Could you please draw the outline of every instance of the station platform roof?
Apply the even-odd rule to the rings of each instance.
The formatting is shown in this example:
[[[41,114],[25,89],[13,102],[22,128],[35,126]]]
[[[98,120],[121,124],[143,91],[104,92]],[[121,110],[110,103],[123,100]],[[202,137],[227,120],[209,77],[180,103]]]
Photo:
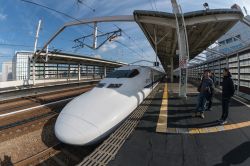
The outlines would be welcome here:
[[[111,61],[98,58],[96,58],[74,54],[58,52],[50,52],[47,54],[45,52],[42,52],[40,57],[35,61],[38,62],[43,63],[45,62],[44,58],[47,55],[47,59],[46,63],[65,64],[82,64],[106,66],[116,67],[124,65],[126,65],[126,63]]]
[[[189,47],[189,58],[192,59],[193,58],[204,50],[210,45],[212,44],[220,37],[224,34],[237,22],[243,18],[243,14],[241,10],[235,9],[210,9],[208,10],[203,10],[185,13],[183,14],[185,22]],[[178,50],[176,27],[176,18],[174,14],[170,13],[154,11],[150,11],[136,10],[134,13],[135,20],[138,24],[144,33],[146,37],[155,51],[157,50],[157,55],[166,71],[169,64],[170,66],[170,57],[174,57],[174,64],[175,68],[179,66],[178,63],[178,56],[176,56],[176,50]]]

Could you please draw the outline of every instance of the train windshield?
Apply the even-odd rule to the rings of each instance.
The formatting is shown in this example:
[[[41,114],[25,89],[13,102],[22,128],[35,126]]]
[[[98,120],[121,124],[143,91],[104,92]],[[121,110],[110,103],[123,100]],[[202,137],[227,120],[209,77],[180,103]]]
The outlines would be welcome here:
[[[134,70],[116,70],[111,73],[106,77],[108,78],[130,78],[134,77],[139,74],[139,71],[136,69],[132,69]]]

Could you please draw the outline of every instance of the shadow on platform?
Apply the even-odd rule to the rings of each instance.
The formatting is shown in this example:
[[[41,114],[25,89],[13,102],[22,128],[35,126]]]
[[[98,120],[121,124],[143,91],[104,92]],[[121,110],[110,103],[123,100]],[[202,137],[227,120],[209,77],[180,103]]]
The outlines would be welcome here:
[[[234,165],[238,164],[237,165],[242,163],[250,157],[250,142],[245,142],[240,145],[223,156],[222,161],[221,163],[214,165],[215,166],[229,166]]]

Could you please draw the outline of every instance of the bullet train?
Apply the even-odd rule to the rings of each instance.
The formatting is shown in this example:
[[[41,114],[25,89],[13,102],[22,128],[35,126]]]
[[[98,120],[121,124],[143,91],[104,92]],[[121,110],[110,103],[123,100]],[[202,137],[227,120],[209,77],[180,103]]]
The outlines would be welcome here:
[[[57,118],[55,126],[55,135],[63,143],[74,145],[89,145],[97,142],[109,134],[124,120],[132,113],[135,109],[148,95],[160,80],[165,76],[164,72],[151,67],[141,66],[136,66],[124,66],[115,70],[102,80],[99,83],[95,88],[75,98],[65,106]]]

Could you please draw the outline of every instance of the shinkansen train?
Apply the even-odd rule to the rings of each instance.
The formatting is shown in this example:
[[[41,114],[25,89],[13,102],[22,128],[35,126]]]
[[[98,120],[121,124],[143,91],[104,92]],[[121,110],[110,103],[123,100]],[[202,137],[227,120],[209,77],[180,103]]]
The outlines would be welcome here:
[[[164,72],[154,68],[142,66],[124,66],[115,70],[102,80],[99,83],[95,88],[75,98],[65,106],[57,118],[55,126],[55,133],[57,138],[64,143],[75,145],[87,145],[95,143],[109,134],[124,120],[132,113],[135,109],[149,94],[160,80],[165,76]]]

